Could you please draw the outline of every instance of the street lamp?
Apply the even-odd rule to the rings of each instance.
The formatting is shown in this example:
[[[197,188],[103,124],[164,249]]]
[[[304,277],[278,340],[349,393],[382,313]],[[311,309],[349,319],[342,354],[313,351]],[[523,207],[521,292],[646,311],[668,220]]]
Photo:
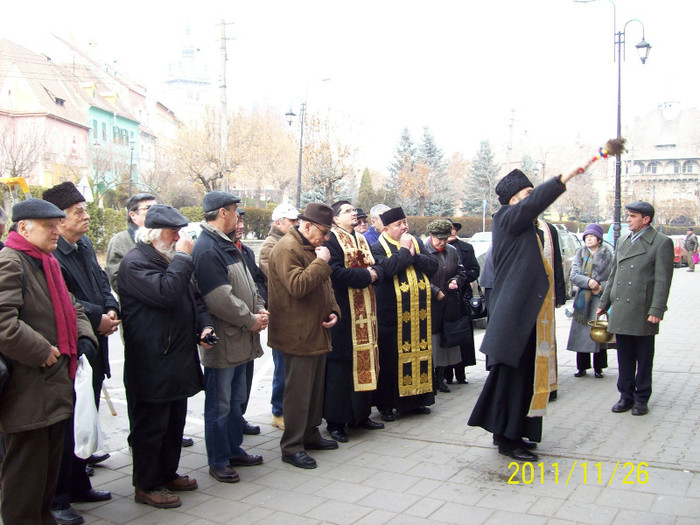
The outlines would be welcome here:
[[[133,162],[133,158],[135,146],[135,142],[132,138],[129,142],[130,150],[130,159],[129,182],[129,199],[132,195],[132,182]]]
[[[645,40],[644,33],[644,24],[638,19],[630,19],[624,25],[621,31],[617,31],[616,14],[616,6],[613,0],[609,0],[613,6],[614,12],[614,44],[617,56],[618,72],[617,107],[617,138],[621,140],[621,62],[623,58],[622,51],[625,46],[625,32],[628,24],[632,22],[638,22],[642,27],[642,40],[635,46],[639,54],[642,64],[645,64],[652,46]],[[613,242],[615,247],[620,234],[621,226],[621,153],[616,155],[615,172],[614,207]],[[579,3],[589,3],[596,0],[573,0]]]
[[[296,205],[297,209],[301,209],[301,193],[302,171],[303,147],[303,136],[306,107],[306,101],[308,97],[308,88],[311,83],[316,82],[326,82],[330,80],[330,78],[325,78],[318,81],[311,81],[306,84],[305,95],[304,101],[301,103],[300,110],[300,141],[299,150],[298,171],[297,184]],[[289,126],[291,126],[296,115],[291,108],[285,115],[287,119]]]

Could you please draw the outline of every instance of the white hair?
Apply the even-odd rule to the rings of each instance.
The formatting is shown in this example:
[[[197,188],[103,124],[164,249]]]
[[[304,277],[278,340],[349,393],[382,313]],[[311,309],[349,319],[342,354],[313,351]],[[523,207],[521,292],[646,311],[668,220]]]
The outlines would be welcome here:
[[[370,218],[373,218],[378,219],[380,215],[392,208],[385,204],[379,204],[374,206],[370,209]]]
[[[161,236],[162,229],[153,229],[144,227],[140,227],[135,233],[135,242],[141,242],[147,244],[154,244],[152,243]]]

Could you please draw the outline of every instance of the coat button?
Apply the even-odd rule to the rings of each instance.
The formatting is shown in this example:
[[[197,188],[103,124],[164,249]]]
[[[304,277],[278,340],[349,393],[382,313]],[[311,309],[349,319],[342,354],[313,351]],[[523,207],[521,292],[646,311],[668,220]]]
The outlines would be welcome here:
[[[632,282],[629,282],[628,285],[632,286]]]
[[[615,301],[619,301],[619,298],[615,298]]]
[[[617,284],[620,285],[621,285],[621,281],[618,281]]]
[[[630,301],[629,297],[627,300],[626,298],[626,302],[629,303]]]
[[[630,269],[633,269],[634,267],[634,266],[632,263],[630,266]]]

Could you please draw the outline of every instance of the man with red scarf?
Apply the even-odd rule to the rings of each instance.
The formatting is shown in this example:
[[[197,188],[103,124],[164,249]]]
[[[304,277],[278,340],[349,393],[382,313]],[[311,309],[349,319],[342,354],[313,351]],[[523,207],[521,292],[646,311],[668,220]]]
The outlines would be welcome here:
[[[13,206],[12,218],[17,230],[9,233],[4,249],[0,253],[0,349],[12,373],[0,398],[0,428],[5,436],[7,451],[2,465],[1,514],[4,525],[19,523],[52,523],[51,503],[53,498],[60,464],[65,422],[73,414],[73,385],[79,348],[94,352],[96,342],[91,325],[82,308],[68,293],[58,262],[50,253],[56,249],[59,235],[58,222],[66,214],[52,204],[38,199],[28,199]]]

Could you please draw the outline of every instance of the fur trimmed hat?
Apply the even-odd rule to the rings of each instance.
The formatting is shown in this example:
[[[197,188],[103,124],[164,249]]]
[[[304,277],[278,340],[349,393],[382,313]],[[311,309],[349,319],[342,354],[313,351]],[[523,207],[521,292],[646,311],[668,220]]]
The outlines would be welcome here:
[[[396,207],[388,210],[381,214],[379,217],[385,227],[395,222],[406,218],[404,210],[400,207]]]
[[[43,200],[50,202],[62,210],[65,210],[77,203],[84,202],[86,200],[77,188],[72,182],[64,182],[44,191],[42,196]]]
[[[499,202],[503,205],[509,204],[511,198],[520,191],[525,188],[534,186],[525,174],[520,169],[514,169],[499,181],[496,186],[495,191],[499,198]]]

